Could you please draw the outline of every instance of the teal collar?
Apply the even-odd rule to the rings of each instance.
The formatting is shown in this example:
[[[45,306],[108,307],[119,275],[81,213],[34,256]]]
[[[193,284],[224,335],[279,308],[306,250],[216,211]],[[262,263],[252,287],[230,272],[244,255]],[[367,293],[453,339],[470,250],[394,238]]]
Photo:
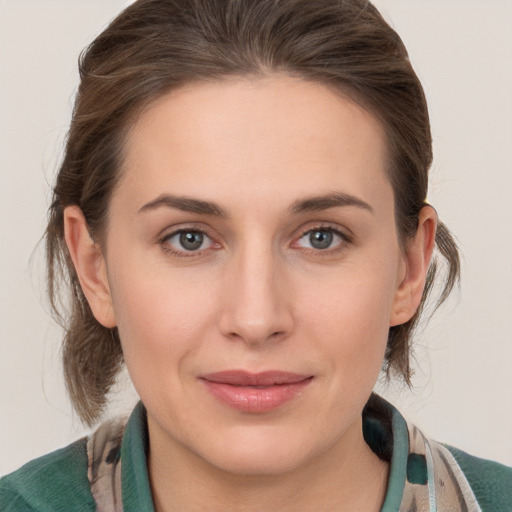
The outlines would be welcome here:
[[[154,507],[150,488],[146,462],[148,453],[149,441],[147,427],[147,417],[145,408],[140,401],[133,411],[128,421],[123,438],[121,449],[122,471],[122,490],[123,508],[124,512],[154,512]]]
[[[380,512],[396,512],[400,509],[406,478],[407,461],[409,452],[409,442],[407,424],[405,420],[396,408],[380,397],[376,397],[382,406],[387,409],[391,417],[391,435],[392,451],[390,463],[390,470],[387,490],[385,499]],[[374,448],[370,445],[373,450]]]

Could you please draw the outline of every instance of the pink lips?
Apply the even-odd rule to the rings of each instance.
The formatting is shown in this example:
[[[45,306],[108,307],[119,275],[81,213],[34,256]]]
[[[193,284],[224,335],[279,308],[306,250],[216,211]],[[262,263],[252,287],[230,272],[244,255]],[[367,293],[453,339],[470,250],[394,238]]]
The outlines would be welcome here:
[[[268,371],[255,374],[241,370],[229,370],[205,375],[201,377],[207,388],[217,399],[229,406],[244,412],[257,413],[267,412],[277,408],[299,395],[312,380],[312,376],[280,371]]]

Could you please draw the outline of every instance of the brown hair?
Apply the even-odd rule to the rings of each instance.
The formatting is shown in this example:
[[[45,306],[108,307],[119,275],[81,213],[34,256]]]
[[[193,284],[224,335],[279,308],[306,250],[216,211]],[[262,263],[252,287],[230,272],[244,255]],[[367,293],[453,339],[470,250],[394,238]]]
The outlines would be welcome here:
[[[96,321],[83,294],[64,240],[63,211],[67,205],[77,205],[82,209],[92,235],[100,241],[122,160],[124,135],[144,107],[170,90],[194,81],[223,79],[230,76],[258,76],[281,72],[319,82],[350,96],[379,118],[386,130],[391,157],[389,173],[394,192],[397,231],[404,247],[416,231],[419,211],[424,207],[428,184],[428,172],[432,159],[432,144],[427,106],[422,87],[410,63],[403,42],[370,2],[361,0],[182,0],[138,0],[120,14],[80,57],[80,83],[63,161],[56,181],[46,234],[49,294],[56,315],[63,302],[59,283],[64,282],[70,290],[70,312],[59,317],[65,328],[63,355],[66,382],[73,404],[83,420],[90,424],[98,419],[106,403],[106,397],[124,360],[117,331],[105,328]],[[409,383],[411,374],[409,362],[411,335],[436,276],[436,261],[430,267],[421,307],[409,322],[390,329],[385,366],[388,376],[391,370]],[[448,263],[448,271],[439,303],[446,298],[459,278],[459,261],[456,243],[441,222],[436,237],[438,251]]]

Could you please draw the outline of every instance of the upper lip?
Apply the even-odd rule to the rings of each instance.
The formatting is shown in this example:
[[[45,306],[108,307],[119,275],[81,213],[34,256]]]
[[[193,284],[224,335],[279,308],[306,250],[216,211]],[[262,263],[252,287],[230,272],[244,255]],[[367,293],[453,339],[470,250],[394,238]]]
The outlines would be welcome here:
[[[203,375],[201,378],[210,382],[228,384],[238,386],[267,386],[289,384],[293,384],[301,382],[312,377],[311,375],[300,374],[284,371],[280,371],[274,370],[255,373],[243,370],[227,370]]]

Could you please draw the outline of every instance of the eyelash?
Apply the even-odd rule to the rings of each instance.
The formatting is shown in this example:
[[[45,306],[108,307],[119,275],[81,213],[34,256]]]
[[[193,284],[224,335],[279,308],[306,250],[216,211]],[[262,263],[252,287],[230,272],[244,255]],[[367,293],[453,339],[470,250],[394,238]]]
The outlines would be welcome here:
[[[169,253],[178,258],[197,257],[203,255],[210,247],[204,249],[187,251],[186,249],[178,250],[173,248],[169,241],[176,236],[187,233],[192,233],[201,235],[210,240],[210,244],[220,249],[221,245],[215,242],[204,230],[193,227],[188,228],[184,227],[167,234],[158,241],[164,252]],[[322,225],[318,225],[304,230],[294,243],[296,244],[307,235],[316,232],[329,233],[339,237],[340,241],[334,248],[329,247],[325,249],[311,248],[303,247],[301,250],[319,255],[326,255],[341,251],[346,248],[346,245],[352,242],[351,237],[335,227]]]

